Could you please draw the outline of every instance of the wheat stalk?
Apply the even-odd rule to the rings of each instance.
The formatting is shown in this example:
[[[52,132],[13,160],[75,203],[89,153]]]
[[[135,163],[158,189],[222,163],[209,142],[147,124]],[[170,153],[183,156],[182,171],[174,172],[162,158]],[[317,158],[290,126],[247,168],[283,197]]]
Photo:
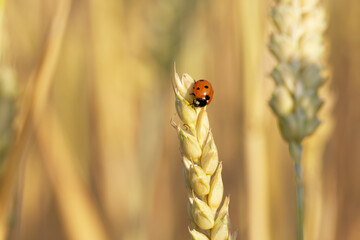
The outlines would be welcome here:
[[[202,108],[195,108],[192,106],[193,98],[192,94],[194,81],[189,74],[183,74],[181,80],[175,69],[175,76],[173,84],[175,95],[175,104],[177,113],[183,124],[179,125],[172,122],[173,126],[177,129],[180,143],[185,180],[188,192],[188,209],[191,221],[191,229],[188,228],[193,240],[235,240],[235,234],[231,235],[229,214],[228,210],[230,198],[226,197],[221,207],[220,206],[223,199],[223,193],[224,189],[221,175],[222,169],[222,164],[218,158],[218,153],[210,127],[206,107]]]
[[[12,188],[11,187],[15,181],[8,181],[8,175],[10,162],[9,155],[10,152],[16,137],[15,120],[17,110],[18,82],[14,70],[9,62],[8,39],[7,29],[4,23],[5,0],[0,1],[0,207],[0,239],[5,239],[9,233],[9,226],[8,221],[11,214],[18,221],[19,219],[20,207],[11,212],[9,207],[4,200],[4,198],[13,196]],[[21,198],[21,191],[19,191],[17,200]],[[21,184],[19,184],[19,189],[22,189]],[[24,169],[20,167],[20,171]],[[16,238],[16,234],[14,234],[14,238]],[[3,191],[4,189],[8,191]]]
[[[277,31],[271,37],[269,47],[278,62],[272,73],[276,86],[270,101],[270,105],[279,120],[280,129],[283,137],[289,144],[289,150],[295,164],[297,195],[298,221],[298,240],[303,239],[304,199],[302,168],[301,164],[302,150],[302,140],[307,136],[314,132],[320,123],[316,115],[323,103],[318,96],[318,88],[324,83],[324,43],[323,34],[326,27],[325,12],[318,0],[278,0],[272,10],[272,18]]]
[[[18,83],[13,69],[8,62],[9,58],[9,54],[7,50],[8,44],[7,33],[4,24],[4,15],[5,1],[0,1],[0,60],[1,58],[0,67],[0,178],[3,170],[3,166],[5,163],[8,151],[13,141],[15,135],[13,122],[16,112],[16,108],[15,104],[17,95],[17,88]]]

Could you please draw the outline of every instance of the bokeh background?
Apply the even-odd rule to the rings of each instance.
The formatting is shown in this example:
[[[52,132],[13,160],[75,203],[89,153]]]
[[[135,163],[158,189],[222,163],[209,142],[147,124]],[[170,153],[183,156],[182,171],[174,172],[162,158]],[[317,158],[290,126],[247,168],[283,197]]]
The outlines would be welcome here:
[[[1,146],[10,149],[2,155],[0,174],[0,239],[67,239],[176,240],[189,239],[186,194],[176,132],[169,123],[175,112],[171,81],[175,61],[178,73],[188,72],[195,79],[203,78],[212,81],[215,91],[214,99],[208,109],[210,122],[223,166],[223,178],[226,194],[231,196],[230,213],[233,231],[238,231],[238,239],[259,240],[291,240],[296,238],[296,214],[293,163],[278,130],[276,120],[267,103],[274,86],[269,74],[275,62],[266,48],[271,27],[269,12],[273,2],[256,0],[195,1],[191,0],[87,0],[7,0],[0,3],[1,13],[1,88],[11,92],[1,103]],[[360,240],[360,17],[360,2],[356,0],[341,1],[329,0],[323,2],[328,14],[329,25],[326,34],[328,49],[328,80],[319,93],[326,103],[320,112],[322,124],[316,132],[306,140],[304,162],[306,205],[305,228],[307,240]]]

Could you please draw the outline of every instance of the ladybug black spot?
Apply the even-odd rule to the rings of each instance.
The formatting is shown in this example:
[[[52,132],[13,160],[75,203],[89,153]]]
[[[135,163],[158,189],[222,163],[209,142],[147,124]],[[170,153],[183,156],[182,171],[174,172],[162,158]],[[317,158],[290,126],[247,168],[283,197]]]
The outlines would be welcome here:
[[[198,80],[201,81],[205,81],[203,80]]]
[[[209,95],[206,95],[205,98],[207,100],[211,99],[210,98]]]
[[[207,85],[205,85],[206,90],[208,88],[210,87]]]
[[[197,86],[197,90],[200,90],[199,86],[198,88]]]
[[[199,98],[195,98],[197,99],[194,99],[193,104],[194,107],[203,107],[207,105],[207,100]]]

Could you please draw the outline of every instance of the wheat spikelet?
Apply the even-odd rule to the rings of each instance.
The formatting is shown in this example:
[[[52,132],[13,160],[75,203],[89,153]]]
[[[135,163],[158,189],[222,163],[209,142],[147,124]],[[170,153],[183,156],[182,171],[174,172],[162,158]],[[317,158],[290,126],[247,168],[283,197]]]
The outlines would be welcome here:
[[[298,239],[303,239],[303,215],[304,211],[303,196],[303,186],[301,160],[302,152],[302,140],[316,130],[320,123],[317,117],[317,113],[323,103],[318,94],[318,88],[324,83],[324,53],[325,49],[323,36],[326,26],[325,12],[318,0],[278,0],[272,10],[272,18],[277,31],[271,36],[269,48],[278,61],[272,73],[276,86],[269,104],[279,120],[280,130],[284,139],[289,143],[289,147],[290,153],[295,162],[298,209]]]
[[[202,108],[195,108],[192,106],[193,98],[192,94],[194,81],[188,74],[183,74],[181,80],[175,69],[175,76],[173,85],[175,94],[175,104],[178,115],[183,124],[179,125],[172,123],[177,130],[179,138],[182,157],[184,175],[188,193],[188,209],[191,221],[192,229],[188,228],[193,240],[233,240],[237,237],[230,232],[230,222],[228,209],[229,203],[229,197],[226,197],[222,204],[224,188],[221,175],[223,163],[219,162],[217,149],[210,128],[206,107]]]

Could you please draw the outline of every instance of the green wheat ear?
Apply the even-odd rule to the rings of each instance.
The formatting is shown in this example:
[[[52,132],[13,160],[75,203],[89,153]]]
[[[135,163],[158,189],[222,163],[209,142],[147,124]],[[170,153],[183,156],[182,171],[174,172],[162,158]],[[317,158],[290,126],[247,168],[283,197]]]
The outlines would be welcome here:
[[[224,189],[221,175],[223,163],[219,162],[217,149],[210,128],[206,107],[202,108],[194,108],[192,105],[193,97],[190,95],[194,82],[190,75],[184,73],[181,80],[175,69],[175,76],[173,85],[175,94],[175,104],[178,115],[182,122],[181,126],[174,123],[173,124],[177,131],[180,143],[180,148],[182,156],[183,168],[188,194],[188,209],[191,221],[191,228],[188,229],[193,240],[235,240],[236,236],[231,234],[228,208],[230,200],[227,196],[223,202],[223,195]]]
[[[326,26],[325,12],[318,0],[278,0],[272,9],[271,16],[277,31],[271,35],[269,46],[270,50],[277,60],[277,64],[272,73],[276,86],[269,103],[273,111],[277,116],[281,133],[283,137],[289,144],[289,150],[291,155],[295,162],[297,192],[298,214],[298,239],[303,240],[303,222],[304,206],[303,197],[304,193],[303,186],[301,162],[302,150],[302,141],[305,137],[310,135],[316,130],[320,123],[317,117],[317,113],[323,103],[318,94],[318,89],[324,82],[324,53],[325,49],[323,36]]]

